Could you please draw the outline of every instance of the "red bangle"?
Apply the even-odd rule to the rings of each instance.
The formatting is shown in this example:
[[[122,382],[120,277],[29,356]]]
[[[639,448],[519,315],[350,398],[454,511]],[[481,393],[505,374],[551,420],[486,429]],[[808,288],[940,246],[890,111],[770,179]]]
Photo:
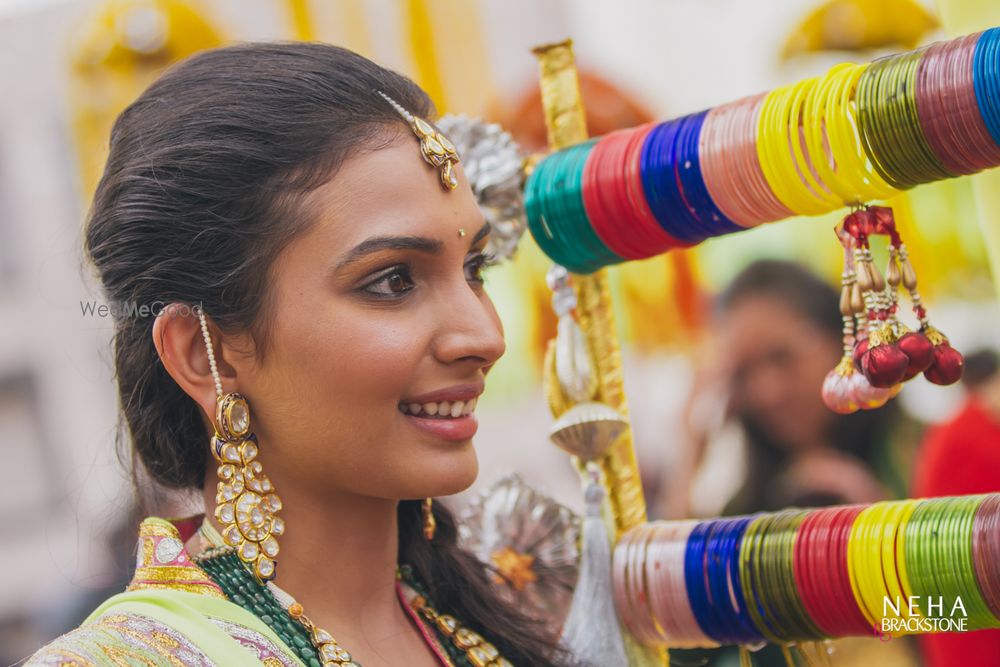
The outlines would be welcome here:
[[[975,173],[994,165],[1000,160],[1000,149],[992,139],[979,110],[973,79],[973,58],[979,34],[973,34],[952,41],[934,44],[928,47],[918,66],[916,95],[917,113],[926,138],[933,152],[949,170],[962,174]]]
[[[682,241],[669,234],[658,221],[646,198],[641,171],[642,148],[648,135],[658,124],[650,123],[636,129],[626,147],[626,151],[620,168],[616,175],[623,182],[622,189],[624,193],[624,205],[630,210],[635,221],[635,233],[648,248],[649,256],[661,253],[672,248],[683,248],[690,247],[695,244]]]
[[[692,245],[680,241],[666,232],[656,219],[645,199],[639,168],[643,141],[656,124],[651,123],[635,128],[615,131],[597,141],[584,168],[582,194],[586,212],[591,225],[598,237],[615,253],[628,259],[642,259],[654,256],[673,248],[688,247]]]
[[[801,523],[796,535],[793,550],[793,576],[804,607],[818,628],[826,634],[832,636],[833,632],[827,614],[828,607],[824,605],[822,600],[814,586],[813,576],[817,570],[817,564],[813,558],[813,538],[819,521],[828,510],[818,510],[809,514]]]
[[[627,140],[628,130],[619,130],[603,137],[595,144],[584,167],[582,186],[582,196],[586,213],[592,228],[603,243],[616,254],[627,259],[639,259],[646,256],[637,250],[616,227],[623,223],[628,224],[623,211],[609,204],[607,191],[611,186],[608,182],[605,175],[614,162],[620,145]]]
[[[842,615],[840,627],[840,636],[852,635],[867,636],[874,631],[861,609],[851,586],[847,561],[848,557],[848,542],[854,522],[865,506],[849,506],[841,508],[833,518],[832,534],[829,542],[830,572],[836,576],[839,583],[836,588]]]
[[[617,213],[613,220],[614,234],[619,237],[621,243],[627,246],[642,259],[667,251],[671,245],[662,241],[662,237],[651,237],[638,211],[631,203],[627,189],[628,185],[624,175],[628,148],[637,137],[644,137],[652,126],[641,126],[622,133],[603,165],[604,186],[602,192],[607,208]]]

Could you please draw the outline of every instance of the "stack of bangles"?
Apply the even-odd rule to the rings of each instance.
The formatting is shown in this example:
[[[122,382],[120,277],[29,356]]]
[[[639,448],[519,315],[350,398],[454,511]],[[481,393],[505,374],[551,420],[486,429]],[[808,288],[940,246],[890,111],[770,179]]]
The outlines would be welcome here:
[[[919,184],[977,172],[1000,165],[1000,27],[885,58],[866,65],[840,64],[821,76],[681,118],[621,131],[551,154],[537,164],[524,185],[528,225],[537,243],[551,259],[576,273],[590,273],[608,265],[647,257],[794,215],[815,215],[883,199]]]
[[[614,550],[614,598],[621,619],[637,639],[647,646],[698,647],[733,645],[755,648],[766,642],[784,645],[850,636],[883,636],[1000,628],[1000,494],[880,502],[866,506],[842,506],[819,509],[790,509],[775,513],[700,521],[658,521],[639,526],[624,534]]]

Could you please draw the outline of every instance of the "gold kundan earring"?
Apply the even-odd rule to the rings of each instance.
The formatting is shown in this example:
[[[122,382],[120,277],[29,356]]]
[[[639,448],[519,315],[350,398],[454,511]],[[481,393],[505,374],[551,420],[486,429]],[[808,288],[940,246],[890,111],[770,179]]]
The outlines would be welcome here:
[[[436,521],[432,511],[433,505],[433,498],[429,497],[424,499],[422,507],[423,525],[423,532],[425,539],[432,540],[434,537],[436,529]]]
[[[197,310],[217,395],[217,405],[215,417],[215,433],[211,440],[211,452],[219,464],[217,472],[219,478],[215,516],[222,528],[221,535],[226,544],[233,547],[241,560],[251,566],[255,575],[263,582],[274,578],[279,547],[276,537],[284,533],[284,521],[277,514],[283,505],[257,458],[259,449],[256,436],[251,432],[250,410],[246,398],[237,392],[224,393],[205,316],[200,306]]]

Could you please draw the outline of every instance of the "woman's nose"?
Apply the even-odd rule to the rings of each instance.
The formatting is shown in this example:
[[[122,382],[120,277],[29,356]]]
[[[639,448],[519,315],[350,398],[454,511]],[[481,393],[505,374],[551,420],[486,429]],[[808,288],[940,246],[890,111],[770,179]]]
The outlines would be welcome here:
[[[505,344],[502,325],[491,301],[485,294],[477,293],[466,286],[465,293],[460,299],[442,307],[441,323],[435,346],[435,354],[442,363],[454,363],[460,361],[470,361],[481,367],[488,367],[495,363],[505,352]]]

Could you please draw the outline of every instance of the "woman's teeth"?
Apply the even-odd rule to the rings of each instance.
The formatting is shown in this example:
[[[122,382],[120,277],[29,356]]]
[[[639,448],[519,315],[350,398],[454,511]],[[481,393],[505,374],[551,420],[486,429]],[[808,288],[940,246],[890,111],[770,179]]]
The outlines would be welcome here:
[[[416,403],[401,403],[398,408],[405,414],[410,414],[421,417],[454,418],[471,414],[474,410],[477,403],[477,398],[466,402],[460,401],[456,401],[452,402],[446,401],[422,404]]]

